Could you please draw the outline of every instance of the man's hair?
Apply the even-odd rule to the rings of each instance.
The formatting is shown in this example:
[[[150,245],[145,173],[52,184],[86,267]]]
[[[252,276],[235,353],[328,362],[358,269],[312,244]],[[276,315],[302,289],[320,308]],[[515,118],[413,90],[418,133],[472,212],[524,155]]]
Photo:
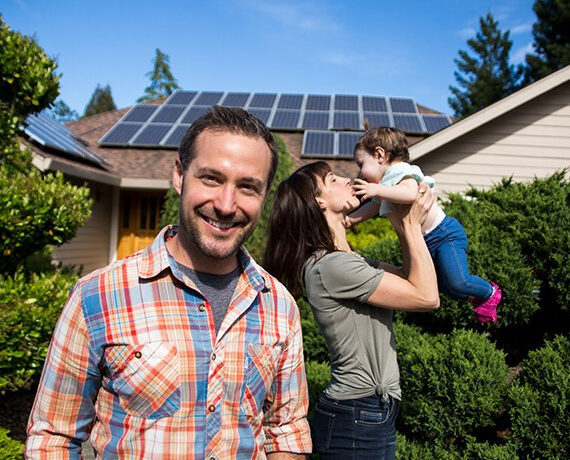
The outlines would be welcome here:
[[[377,127],[367,130],[363,136],[357,141],[353,152],[362,149],[373,155],[376,147],[380,147],[387,153],[389,162],[396,160],[409,162],[408,141],[404,132],[396,128],[384,127]]]
[[[193,122],[191,126],[186,133],[181,143],[179,150],[179,157],[184,173],[196,155],[195,146],[198,136],[203,132],[207,130],[217,132],[227,132],[252,137],[258,137],[263,139],[266,143],[271,153],[271,164],[268,176],[267,189],[268,190],[274,178],[276,172],[278,161],[278,147],[270,132],[263,122],[253,115],[241,108],[216,106],[212,106],[205,114]]]
[[[308,258],[314,254],[335,252],[334,237],[323,212],[316,199],[321,195],[321,187],[325,180],[326,176],[332,172],[331,167],[322,160],[305,165],[298,169],[288,178],[279,184],[276,191],[268,225],[268,236],[266,248],[263,260],[263,267],[283,283],[294,296],[301,295],[302,285],[303,267]]]

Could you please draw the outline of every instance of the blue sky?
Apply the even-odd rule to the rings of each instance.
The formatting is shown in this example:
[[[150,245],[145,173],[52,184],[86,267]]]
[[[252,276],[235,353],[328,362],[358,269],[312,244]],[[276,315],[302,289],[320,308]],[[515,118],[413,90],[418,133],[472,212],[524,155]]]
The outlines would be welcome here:
[[[48,54],[57,60],[61,75],[61,98],[81,114],[97,84],[111,84],[113,97],[118,107],[131,106],[150,82],[145,74],[152,69],[151,60],[157,47],[170,56],[171,69],[183,89],[328,94],[357,94],[411,97],[422,105],[451,114],[447,101],[450,85],[455,85],[454,72],[457,68],[454,62],[460,49],[467,49],[466,40],[474,35],[479,28],[479,18],[491,11],[502,31],[510,30],[513,46],[510,60],[519,64],[531,49],[532,37],[531,28],[536,19],[532,7],[534,0],[434,0],[430,1],[338,0],[220,0],[196,1],[164,0],[160,1],[102,0],[88,2],[67,0],[2,0],[0,14],[13,30],[35,37]]]

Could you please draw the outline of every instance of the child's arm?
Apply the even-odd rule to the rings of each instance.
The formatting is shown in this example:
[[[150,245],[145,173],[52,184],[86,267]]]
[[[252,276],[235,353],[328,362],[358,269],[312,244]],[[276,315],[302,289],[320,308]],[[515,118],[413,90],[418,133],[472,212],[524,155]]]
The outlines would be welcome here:
[[[419,185],[415,179],[410,177],[404,179],[396,185],[389,185],[369,183],[361,179],[355,179],[355,183],[353,186],[356,195],[363,199],[375,198],[378,199],[385,199],[391,202],[396,203],[408,204],[414,202],[417,197],[417,194]]]
[[[369,219],[374,216],[378,215],[379,209],[379,204],[373,201],[369,201],[369,202],[363,205],[356,210],[346,216],[346,226],[349,228],[359,223]]]

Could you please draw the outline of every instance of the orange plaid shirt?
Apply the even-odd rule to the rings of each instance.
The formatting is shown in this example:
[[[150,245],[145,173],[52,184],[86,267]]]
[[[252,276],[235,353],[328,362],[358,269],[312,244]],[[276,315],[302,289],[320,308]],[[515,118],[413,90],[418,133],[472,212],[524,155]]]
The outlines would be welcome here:
[[[265,458],[266,453],[281,451],[299,453],[311,453],[310,433],[306,418],[308,403],[299,312],[293,299],[284,287],[253,261],[243,248],[238,253],[243,270],[225,318],[216,337],[210,306],[191,281],[177,269],[165,246],[166,227],[149,247],[79,280],[72,290],[54,332],[29,422],[26,454],[28,458],[55,459],[80,458],[81,444],[88,439],[102,458],[195,459]]]

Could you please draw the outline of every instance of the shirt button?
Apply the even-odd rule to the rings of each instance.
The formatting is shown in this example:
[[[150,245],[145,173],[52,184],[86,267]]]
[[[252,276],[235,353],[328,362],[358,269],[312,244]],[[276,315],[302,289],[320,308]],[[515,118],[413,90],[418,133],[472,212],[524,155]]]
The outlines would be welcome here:
[[[136,351],[138,352],[135,352],[134,356],[138,359],[140,359],[142,357],[142,353],[140,351]]]
[[[199,311],[203,312],[207,309],[206,308],[204,304],[200,304],[199,309]]]
[[[214,412],[215,411],[215,407],[214,405],[210,405],[208,409],[210,412]]]
[[[213,362],[214,361],[216,360],[216,355],[217,354],[213,353],[211,358]]]

